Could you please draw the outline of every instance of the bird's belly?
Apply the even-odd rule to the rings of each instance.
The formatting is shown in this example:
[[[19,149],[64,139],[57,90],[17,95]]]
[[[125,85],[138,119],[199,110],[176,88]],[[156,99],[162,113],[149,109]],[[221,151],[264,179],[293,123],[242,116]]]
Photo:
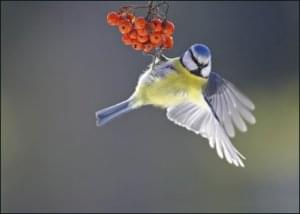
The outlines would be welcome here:
[[[187,94],[187,90],[183,83],[182,84],[174,82],[171,84],[167,83],[169,82],[162,81],[154,84],[142,86],[139,91],[140,91],[139,95],[141,100],[143,100],[143,104],[147,105],[148,104],[165,108],[176,105],[182,102],[186,99]]]
[[[146,94],[147,96],[146,103],[165,108],[176,105],[184,101],[185,98],[184,93],[183,91],[178,92],[163,90],[149,90]]]
[[[188,76],[183,72],[175,73],[169,74],[166,78],[160,79],[154,79],[148,82],[147,81],[143,82],[137,86],[135,93],[138,103],[137,105],[148,105],[148,104],[164,108],[171,106],[177,105],[181,103],[186,101],[201,104],[203,99],[202,92],[202,87],[206,82],[198,78],[192,76]]]

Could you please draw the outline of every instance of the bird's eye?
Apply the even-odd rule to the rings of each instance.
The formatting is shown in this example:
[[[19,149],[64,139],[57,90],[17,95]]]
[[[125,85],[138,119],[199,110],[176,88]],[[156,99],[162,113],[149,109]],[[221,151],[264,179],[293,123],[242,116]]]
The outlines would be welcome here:
[[[200,69],[202,69],[208,66],[208,63],[204,64],[200,64],[199,63]]]

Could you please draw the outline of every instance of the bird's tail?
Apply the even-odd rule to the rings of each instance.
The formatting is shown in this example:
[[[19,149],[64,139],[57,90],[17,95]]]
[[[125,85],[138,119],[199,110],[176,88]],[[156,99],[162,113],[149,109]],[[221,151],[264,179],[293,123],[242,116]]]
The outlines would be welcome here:
[[[133,107],[132,103],[133,99],[131,98],[128,99],[115,105],[114,105],[100,110],[96,112],[96,124],[97,126],[101,126],[105,124],[113,119],[122,115],[135,109],[137,107]]]

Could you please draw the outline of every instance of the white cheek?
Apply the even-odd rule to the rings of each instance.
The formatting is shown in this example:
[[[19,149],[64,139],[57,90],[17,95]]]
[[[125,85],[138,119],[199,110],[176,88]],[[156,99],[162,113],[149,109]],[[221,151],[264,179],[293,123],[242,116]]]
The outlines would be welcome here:
[[[201,73],[203,77],[208,77],[211,71],[211,65],[210,65],[206,67],[201,70]]]
[[[191,56],[189,52],[187,51],[186,51],[182,59],[184,65],[190,70],[194,70],[198,68],[198,67],[193,61],[191,58]]]

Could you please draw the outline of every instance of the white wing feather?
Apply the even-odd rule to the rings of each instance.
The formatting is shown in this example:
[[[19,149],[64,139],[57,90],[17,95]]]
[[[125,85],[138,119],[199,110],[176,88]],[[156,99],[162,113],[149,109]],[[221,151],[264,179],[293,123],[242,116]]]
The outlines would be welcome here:
[[[225,157],[228,163],[238,166],[244,167],[244,164],[241,159],[245,159],[245,157],[238,152],[231,142],[225,131],[211,110],[208,105],[204,106],[188,102],[186,102],[176,106],[167,108],[167,115],[168,119],[172,121],[176,124],[196,133],[201,135],[209,140],[209,144],[211,148],[216,148],[218,156],[222,159]]]
[[[243,132],[247,132],[247,126],[245,121],[253,125],[256,121],[251,111],[255,109],[253,102],[237,89],[233,84],[216,73],[212,72],[210,75],[208,82],[208,85],[204,93],[207,101],[210,105],[216,115],[217,115],[220,122],[223,126],[225,130],[229,137],[235,137],[235,127]]]

